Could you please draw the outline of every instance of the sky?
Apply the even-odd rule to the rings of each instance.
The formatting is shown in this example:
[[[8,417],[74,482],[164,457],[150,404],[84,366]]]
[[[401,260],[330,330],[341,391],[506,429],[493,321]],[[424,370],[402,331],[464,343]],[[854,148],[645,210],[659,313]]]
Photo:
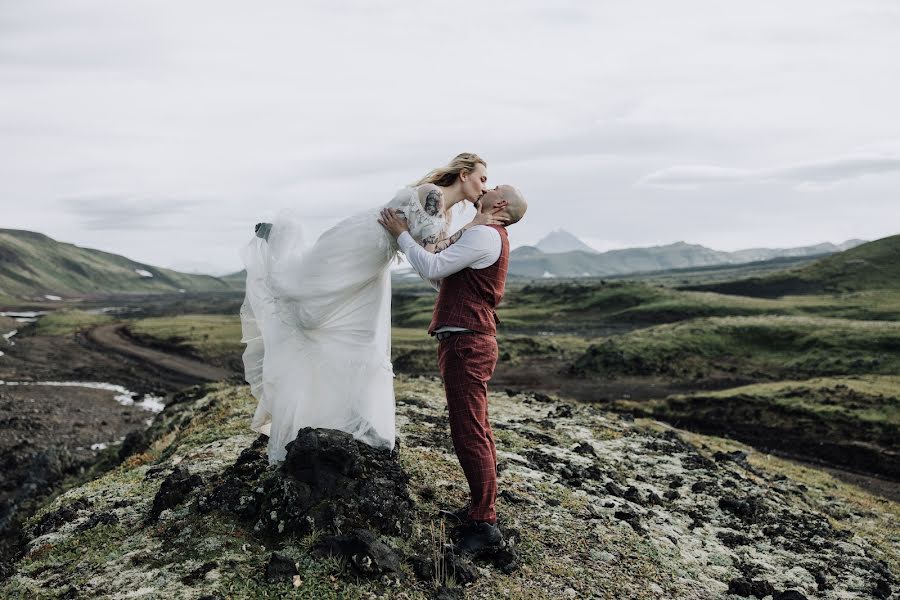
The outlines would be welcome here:
[[[64,241],[183,271],[222,274],[242,269],[238,252],[253,236],[253,225],[291,207],[316,235],[349,214],[384,204],[402,187],[461,152],[476,152],[488,162],[488,185],[511,183],[521,189],[531,205],[524,220],[510,229],[512,246],[532,244],[556,227],[568,230],[599,250],[686,241],[724,250],[875,239],[900,232],[900,3],[893,0],[634,1],[500,1],[362,0],[236,2],[228,1],[0,1],[0,227],[38,231]]]

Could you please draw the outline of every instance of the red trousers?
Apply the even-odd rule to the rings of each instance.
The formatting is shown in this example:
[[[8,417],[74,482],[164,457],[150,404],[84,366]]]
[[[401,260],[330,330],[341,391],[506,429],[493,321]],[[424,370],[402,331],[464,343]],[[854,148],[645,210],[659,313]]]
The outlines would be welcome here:
[[[440,368],[448,404],[450,429],[454,448],[469,485],[471,500],[469,518],[478,521],[496,522],[495,504],[497,492],[496,456],[495,441],[488,419],[487,385],[494,371],[498,357],[497,341],[494,336],[476,333],[464,333],[450,336],[440,341],[438,351]]]

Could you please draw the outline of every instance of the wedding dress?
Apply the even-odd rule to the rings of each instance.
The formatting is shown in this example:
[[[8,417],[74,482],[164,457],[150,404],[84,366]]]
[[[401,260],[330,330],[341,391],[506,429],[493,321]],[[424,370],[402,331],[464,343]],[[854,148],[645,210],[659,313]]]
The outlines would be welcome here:
[[[303,426],[341,429],[371,446],[393,449],[395,439],[395,409],[392,366],[390,360],[391,329],[390,320],[391,290],[389,266],[399,250],[395,240],[377,221],[382,206],[350,216],[322,234],[311,246],[306,244],[299,219],[288,210],[282,210],[274,220],[267,241],[257,236],[239,252],[247,271],[245,298],[240,310],[245,378],[258,403],[250,425],[252,430],[269,436],[267,452],[271,464],[285,459],[285,447]],[[423,200],[418,187],[405,187],[386,205],[404,212],[412,237],[418,241],[446,234],[447,223],[440,212]]]

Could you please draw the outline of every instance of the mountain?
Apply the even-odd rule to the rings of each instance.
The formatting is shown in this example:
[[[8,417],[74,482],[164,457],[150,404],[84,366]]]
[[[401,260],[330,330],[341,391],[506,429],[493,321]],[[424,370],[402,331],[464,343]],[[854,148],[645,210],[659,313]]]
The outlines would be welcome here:
[[[119,255],[56,241],[44,234],[22,230],[0,229],[0,295],[28,298],[63,297],[78,296],[90,293],[148,293],[190,291],[226,291],[240,288],[231,282],[207,275],[187,274],[134,261]]]
[[[578,251],[590,253],[596,253],[597,251],[586,244],[572,234],[562,229],[558,229],[543,237],[535,246],[537,249],[546,254],[554,254]]]
[[[622,249],[599,253],[595,252],[573,251],[561,253],[547,253],[534,246],[519,247],[511,252],[509,274],[513,276],[533,278],[544,277],[562,277],[566,278],[592,276],[599,277],[654,271],[749,263],[787,257],[805,257],[836,253],[863,243],[861,240],[850,240],[839,245],[827,243],[803,247],[780,249],[751,249],[732,252],[718,251],[699,245],[682,242],[660,246]]]
[[[757,277],[723,283],[689,287],[684,289],[702,290],[730,294],[772,298],[787,295],[848,292],[869,289],[900,289],[900,234],[856,246],[848,250],[831,255],[799,269],[763,277]]]
[[[601,253],[576,251],[556,254],[547,254],[534,247],[521,247],[511,252],[509,273],[514,276],[525,277],[565,277],[606,276],[647,271],[652,271],[721,264],[730,262],[728,253],[720,252],[701,246],[679,242],[674,244],[645,248],[636,248],[616,250]]]
[[[830,254],[850,249],[866,242],[865,240],[853,239],[840,244],[825,243],[802,247],[777,249],[758,248],[735,251],[731,253],[736,262],[754,262],[784,257],[800,257]]]

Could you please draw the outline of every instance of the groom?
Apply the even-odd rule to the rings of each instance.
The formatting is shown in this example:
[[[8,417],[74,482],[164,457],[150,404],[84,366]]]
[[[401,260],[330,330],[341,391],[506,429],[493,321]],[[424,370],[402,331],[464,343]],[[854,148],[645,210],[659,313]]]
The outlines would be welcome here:
[[[495,309],[503,296],[508,266],[509,248],[506,227],[520,221],[528,207],[526,201],[515,187],[502,185],[483,194],[479,200],[481,212],[491,212],[507,225],[481,225],[470,228],[453,244],[438,254],[431,254],[418,245],[409,234],[406,222],[391,209],[384,210],[379,221],[397,240],[414,270],[440,288],[429,332],[439,340],[439,363],[447,399],[451,432],[454,448],[468,482],[471,500],[468,509],[468,526],[457,547],[462,552],[472,552],[499,544],[502,537],[496,523],[495,503],[497,494],[496,452],[494,439],[488,419],[487,388],[498,359],[496,325],[499,321]]]

